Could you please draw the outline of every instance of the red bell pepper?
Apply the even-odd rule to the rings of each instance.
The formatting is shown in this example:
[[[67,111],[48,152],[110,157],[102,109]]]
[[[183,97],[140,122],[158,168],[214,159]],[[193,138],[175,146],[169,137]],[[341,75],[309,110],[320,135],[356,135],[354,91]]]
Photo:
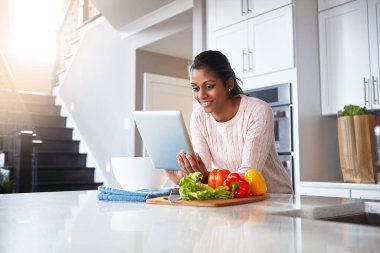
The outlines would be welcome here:
[[[249,183],[237,173],[230,173],[227,178],[224,182],[224,185],[229,187],[229,190],[233,192],[235,198],[242,198],[247,196],[249,192]]]
[[[214,169],[209,173],[208,180],[208,185],[214,189],[215,189],[219,186],[223,186],[223,183],[230,173],[231,172],[227,169]]]

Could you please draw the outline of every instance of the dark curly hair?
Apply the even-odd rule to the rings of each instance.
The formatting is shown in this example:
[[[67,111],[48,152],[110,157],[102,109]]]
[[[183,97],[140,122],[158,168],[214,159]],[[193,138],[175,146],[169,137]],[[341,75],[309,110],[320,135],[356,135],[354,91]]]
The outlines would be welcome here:
[[[232,96],[236,96],[243,93],[243,91],[237,82],[243,83],[240,78],[236,77],[235,73],[231,67],[230,63],[227,57],[222,53],[218,51],[213,50],[209,50],[201,53],[197,55],[194,59],[193,63],[190,65],[189,69],[190,75],[193,69],[201,69],[206,68],[210,70],[218,77],[222,80],[225,86],[227,85],[227,82],[232,76],[234,83],[233,87],[229,93]]]

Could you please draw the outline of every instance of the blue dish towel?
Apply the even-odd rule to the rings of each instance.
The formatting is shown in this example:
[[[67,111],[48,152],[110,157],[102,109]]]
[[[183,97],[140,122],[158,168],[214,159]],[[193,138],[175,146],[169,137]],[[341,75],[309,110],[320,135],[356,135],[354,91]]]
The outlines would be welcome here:
[[[170,194],[171,190],[170,188],[156,190],[144,189],[133,191],[129,191],[102,186],[99,186],[98,189],[99,192],[98,197],[99,200],[118,201],[144,202],[148,199],[151,198],[163,196],[167,196]]]

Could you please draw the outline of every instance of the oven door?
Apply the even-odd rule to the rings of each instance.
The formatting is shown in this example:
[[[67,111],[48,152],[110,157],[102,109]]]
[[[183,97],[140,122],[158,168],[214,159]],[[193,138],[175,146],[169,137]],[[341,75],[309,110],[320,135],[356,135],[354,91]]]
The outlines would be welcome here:
[[[278,153],[291,153],[292,149],[292,145],[291,120],[292,115],[291,114],[291,106],[287,105],[285,106],[272,107],[273,114],[274,118],[274,133],[275,143],[276,149]]]
[[[294,192],[294,186],[293,181],[294,183],[293,172],[293,159],[291,155],[279,155],[280,160],[287,174],[289,175],[293,189]]]

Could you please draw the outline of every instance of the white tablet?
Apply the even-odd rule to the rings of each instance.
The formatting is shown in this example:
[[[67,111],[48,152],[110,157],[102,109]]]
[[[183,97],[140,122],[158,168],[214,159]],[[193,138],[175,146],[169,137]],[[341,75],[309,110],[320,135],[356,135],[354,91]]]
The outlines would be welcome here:
[[[145,147],[154,164],[155,168],[162,169],[179,170],[181,169],[177,161],[176,155],[182,150],[187,153],[194,154],[193,148],[181,113],[180,111],[133,111],[132,114],[143,141]]]

